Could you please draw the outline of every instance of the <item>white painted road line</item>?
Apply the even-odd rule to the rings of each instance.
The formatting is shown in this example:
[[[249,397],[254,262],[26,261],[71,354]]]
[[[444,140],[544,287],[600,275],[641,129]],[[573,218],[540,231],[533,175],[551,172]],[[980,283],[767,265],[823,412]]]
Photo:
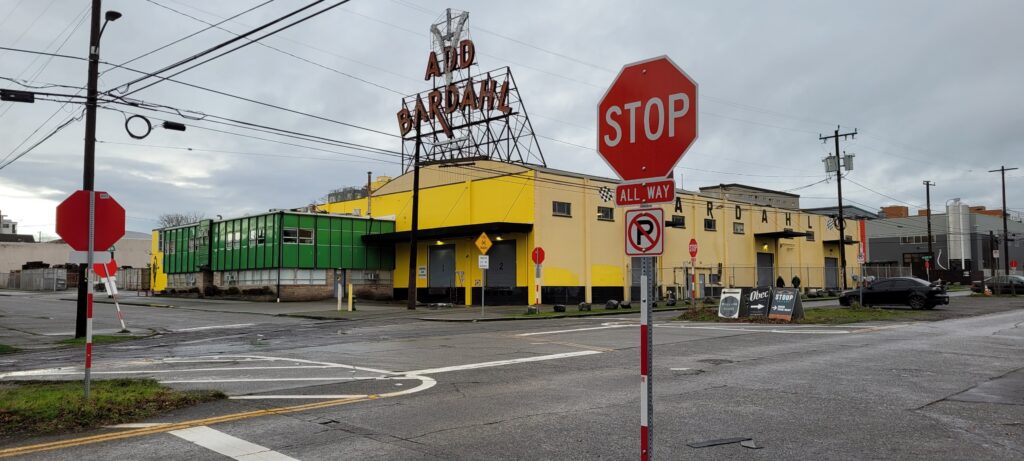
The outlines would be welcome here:
[[[207,379],[185,380],[168,380],[158,381],[162,384],[176,384],[199,383],[228,383],[241,382],[245,383],[252,382],[280,382],[303,381],[344,381],[367,380],[390,379],[396,379],[385,377],[301,377],[299,378],[254,378],[232,379]]]
[[[169,432],[171,434],[205,448],[236,460],[253,461],[299,461],[293,458],[267,448],[229,435],[206,426],[200,426]]]
[[[174,330],[170,330],[175,333],[186,332],[202,331],[209,330],[218,329],[237,328],[255,326],[255,324],[251,323],[247,323],[243,324],[239,324],[221,325],[187,328]]]
[[[552,360],[564,358],[584,356],[603,353],[600,351],[587,350],[581,351],[530,357],[498,361],[486,362],[428,369],[411,371],[404,373],[407,375],[429,375],[448,372],[502,366],[514,364],[532,362]]]
[[[584,331],[598,330],[616,328],[629,327],[638,326],[635,324],[615,324],[613,325],[606,325],[598,327],[589,327],[573,329],[561,330],[547,331],[535,332],[518,334],[515,336],[523,337],[541,335],[557,334]]]

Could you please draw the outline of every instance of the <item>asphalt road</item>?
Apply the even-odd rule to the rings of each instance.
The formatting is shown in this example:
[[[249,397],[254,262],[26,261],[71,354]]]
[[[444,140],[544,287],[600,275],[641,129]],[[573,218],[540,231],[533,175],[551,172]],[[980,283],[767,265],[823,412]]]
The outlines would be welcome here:
[[[131,317],[158,335],[142,340],[96,347],[94,377],[150,376],[178,388],[218,388],[233,398],[181,411],[146,422],[157,426],[109,429],[65,436],[0,440],[0,451],[35,444],[21,459],[302,459],[631,459],[639,454],[638,316],[475,323],[434,323],[402,318],[355,321],[321,321],[261,315],[136,307]],[[983,314],[928,322],[895,322],[847,326],[704,324],[671,321],[672,313],[656,315],[654,459],[1021,459],[1024,455],[1024,300],[959,298],[936,312]],[[68,304],[48,298],[0,297],[0,341],[69,330]],[[81,373],[79,348],[47,348],[39,341],[38,349],[0,357],[0,379],[78,379]],[[692,449],[686,443],[730,437],[751,437],[761,450],[734,444]]]

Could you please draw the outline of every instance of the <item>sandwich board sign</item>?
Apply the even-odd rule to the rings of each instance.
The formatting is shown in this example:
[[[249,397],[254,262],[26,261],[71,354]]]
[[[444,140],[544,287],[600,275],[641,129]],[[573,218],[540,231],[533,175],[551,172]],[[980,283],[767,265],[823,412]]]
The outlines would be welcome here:
[[[747,297],[748,314],[750,318],[762,318],[768,316],[772,299],[772,287],[756,287],[751,289]]]
[[[738,288],[724,288],[721,293],[718,313],[719,317],[735,319],[739,318],[746,312],[741,312],[743,305],[742,300],[743,290]]]
[[[789,321],[802,319],[804,316],[799,289],[793,288],[776,288],[772,298],[771,309],[768,315],[769,319],[775,319]]]

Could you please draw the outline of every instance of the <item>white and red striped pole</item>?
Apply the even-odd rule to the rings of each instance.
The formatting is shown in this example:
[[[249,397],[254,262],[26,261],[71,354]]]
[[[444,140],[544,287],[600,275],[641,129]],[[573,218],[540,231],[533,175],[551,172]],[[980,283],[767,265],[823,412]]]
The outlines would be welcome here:
[[[114,285],[106,264],[103,264],[103,267],[106,285],[115,304],[116,312],[117,317],[122,327],[121,332],[128,332],[126,326],[123,313],[120,308],[117,299],[116,285]]]
[[[653,384],[652,380],[653,356],[653,341],[652,312],[650,300],[649,283],[650,278],[649,274],[652,270],[653,257],[641,257],[641,277],[640,286],[641,310],[640,343],[641,400],[641,424],[640,431],[641,461],[649,461],[652,447],[651,443],[653,428]]]
[[[696,262],[696,258],[692,256],[691,261],[691,287],[692,293],[691,293],[693,304],[691,307],[695,307],[697,298],[697,285]]]
[[[94,260],[95,226],[95,206],[96,192],[89,190],[88,242],[86,279],[87,291],[86,330],[84,382],[84,397],[87,401],[90,396],[91,365],[92,361],[93,317],[93,311],[94,289],[93,284],[89,282],[88,275],[93,266]]]

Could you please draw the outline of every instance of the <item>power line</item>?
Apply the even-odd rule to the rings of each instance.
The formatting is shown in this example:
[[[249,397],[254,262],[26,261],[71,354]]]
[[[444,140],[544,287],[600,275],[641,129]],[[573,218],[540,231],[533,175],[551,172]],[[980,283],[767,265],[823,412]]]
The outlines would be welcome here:
[[[273,46],[259,41],[257,44],[266,48],[302,61],[321,68],[358,81],[399,95],[403,97],[406,93],[362,78],[345,72],[335,68],[305,58]],[[236,33],[218,25],[228,20],[222,21],[216,25],[201,19],[167,6],[160,4],[153,0],[145,0],[150,3],[169,10],[180,15],[211,26],[223,31],[238,36]]]
[[[160,51],[216,27],[228,21],[232,20],[255,10],[275,1],[276,0],[267,0],[238,13],[215,24],[211,24],[207,23],[208,27],[203,28],[195,32],[168,43],[164,45],[135,57],[121,64],[123,66],[131,63]]]
[[[184,65],[229,46],[234,43],[259,32],[315,6],[326,0],[315,0],[307,5],[238,36],[217,44],[200,52],[157,70],[118,86],[113,89],[118,90],[123,87],[126,92],[134,84],[139,83],[153,77],[164,79],[158,75]],[[249,42],[237,48],[229,50],[206,61],[199,63],[200,65],[248,45],[254,42]],[[328,9],[341,5],[349,0],[344,0]],[[139,88],[126,94],[130,94],[139,91]],[[152,85],[147,85],[144,89]],[[193,67],[189,67],[186,71]]]
[[[84,111],[77,117],[71,118],[60,125],[34,144],[18,155],[3,163],[0,163],[0,170],[2,170],[19,159],[23,157],[44,142],[52,137],[75,121],[81,120],[82,115],[84,115]]]

